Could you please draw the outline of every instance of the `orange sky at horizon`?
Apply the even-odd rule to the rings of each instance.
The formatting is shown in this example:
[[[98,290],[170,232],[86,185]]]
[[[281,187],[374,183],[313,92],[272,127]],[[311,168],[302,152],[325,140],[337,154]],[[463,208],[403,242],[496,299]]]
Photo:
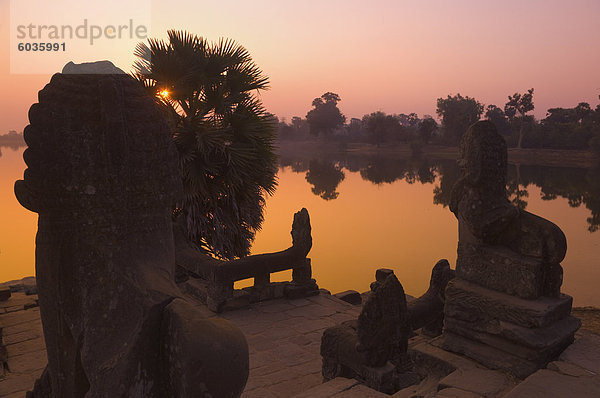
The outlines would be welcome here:
[[[573,107],[583,100],[595,108],[600,92],[600,31],[597,27],[600,14],[600,2],[592,0],[576,0],[569,3],[555,0],[484,2],[462,0],[452,1],[397,1],[311,0],[288,2],[268,0],[218,2],[185,0],[167,3],[158,1],[141,1],[152,6],[151,37],[165,38],[167,29],[187,30],[212,40],[228,36],[246,47],[271,81],[271,89],[260,95],[267,109],[280,117],[305,116],[313,99],[328,91],[338,92],[342,100],[339,106],[348,119],[379,110],[389,113],[411,113],[435,115],[436,99],[459,93],[473,97],[485,104],[503,105],[510,94],[534,87],[535,116],[542,119],[549,107]],[[38,91],[49,81],[50,75],[21,75],[9,73],[9,0],[0,0],[1,24],[0,83],[5,93],[0,100],[3,111],[0,134],[13,130],[21,131],[27,123],[27,109],[36,99]],[[110,59],[126,71],[130,70],[129,58]],[[134,49],[120,49],[130,54]],[[53,7],[50,1],[42,7]]]

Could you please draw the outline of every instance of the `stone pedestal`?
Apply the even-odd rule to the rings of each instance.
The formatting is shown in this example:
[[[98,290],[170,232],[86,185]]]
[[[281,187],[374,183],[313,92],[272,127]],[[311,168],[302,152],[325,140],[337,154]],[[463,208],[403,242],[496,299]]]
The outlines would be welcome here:
[[[558,298],[541,297],[533,300],[524,299],[489,289],[457,278],[450,282],[446,291],[444,334],[442,344],[444,348],[470,357],[490,368],[507,370],[520,378],[524,378],[538,369],[545,366],[556,357],[573,341],[575,332],[580,326],[580,321],[570,315],[572,297],[563,294]]]
[[[552,362],[574,339],[574,334],[582,323],[571,315],[572,298],[560,293],[563,273],[560,263],[566,254],[566,239],[560,228],[551,222],[515,206],[507,198],[506,187],[507,148],[505,143],[491,122],[478,122],[468,129],[461,140],[459,164],[463,167],[463,175],[454,186],[450,207],[458,219],[459,236],[456,278],[447,285],[444,313],[444,335],[441,342],[443,348],[468,356],[490,368],[508,371],[521,379]]]

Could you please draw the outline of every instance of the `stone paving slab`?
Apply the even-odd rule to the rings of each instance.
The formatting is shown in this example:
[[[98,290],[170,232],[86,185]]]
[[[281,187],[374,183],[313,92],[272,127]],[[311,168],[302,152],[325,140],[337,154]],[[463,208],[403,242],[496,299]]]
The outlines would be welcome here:
[[[506,395],[505,398],[527,398],[531,397],[550,398],[574,397],[583,398],[592,398],[600,397],[600,336],[585,330],[577,333],[575,342],[571,345],[559,356],[559,360],[550,363],[546,369],[539,370],[527,378]]]
[[[293,300],[279,299],[254,304],[248,308],[224,313],[223,317],[237,324],[247,337],[250,351],[250,372],[248,381],[242,397],[291,397],[322,384],[320,346],[322,332],[327,328],[345,320],[356,319],[360,311],[360,307],[352,305],[326,293],[314,297]]]
[[[590,371],[596,374],[600,374],[600,336],[587,331],[580,331],[575,342],[565,349],[559,358],[562,361],[568,362]],[[598,347],[598,349],[590,349],[590,347]]]
[[[493,397],[500,396],[504,393],[513,388],[514,384],[508,376],[501,372],[492,370],[476,368],[470,369],[458,369],[453,372],[444,378],[439,382],[438,389],[441,390],[451,388],[470,392],[476,395],[486,397]]]
[[[344,398],[363,397],[387,397],[353,380],[343,379],[322,383],[320,348],[321,335],[324,329],[340,322],[358,317],[360,306],[354,306],[330,295],[322,294],[311,298],[292,300],[282,299],[253,304],[248,308],[225,313],[220,315],[237,324],[247,337],[250,355],[250,375],[242,398],[331,397]],[[421,361],[429,362],[435,375],[420,384],[396,393],[391,397],[404,398],[417,396],[447,398],[502,397],[505,393],[507,398],[538,397],[548,398],[569,396],[586,397],[600,397],[600,377],[597,366],[600,355],[600,337],[586,332],[577,334],[575,343],[546,369],[538,371],[512,389],[514,382],[499,372],[487,370],[475,362],[435,347],[435,341],[421,336],[411,339],[410,347]],[[36,307],[25,309],[28,305],[34,305],[37,297],[16,292],[7,302],[0,302],[0,326],[8,357],[9,374],[0,380],[0,398],[23,398],[45,366],[46,357],[39,311]],[[22,308],[14,312],[1,311],[14,306]],[[207,311],[207,316],[215,315]],[[559,395],[567,391],[569,395]]]
[[[526,379],[505,396],[505,398],[565,398],[569,397],[586,398],[596,398],[600,396],[600,375],[577,377],[565,375],[546,369],[542,369],[533,374]]]
[[[314,387],[322,384],[320,348],[321,335],[324,329],[342,321],[357,318],[360,308],[329,295],[323,294],[306,299],[286,300],[282,299],[253,304],[248,308],[225,313],[223,317],[236,323],[245,334],[249,344],[250,358],[250,374],[243,397],[290,397]],[[32,388],[34,381],[42,372],[47,362],[42,327],[39,315],[39,308],[24,309],[25,305],[35,302],[38,296],[26,296],[22,293],[14,293],[9,300],[1,303],[0,309],[19,306],[19,311],[8,313],[0,313],[0,324],[3,328],[3,340],[6,345],[10,371],[4,379],[0,379],[0,398],[8,398],[14,396],[24,397],[26,391]]]
[[[0,398],[23,398],[27,390],[31,389],[35,381],[41,374],[47,363],[45,344],[43,338],[43,333],[37,301],[37,295],[27,295],[21,292],[13,292],[9,299],[0,303],[0,323],[2,342],[6,349],[8,370],[4,378],[0,378]]]

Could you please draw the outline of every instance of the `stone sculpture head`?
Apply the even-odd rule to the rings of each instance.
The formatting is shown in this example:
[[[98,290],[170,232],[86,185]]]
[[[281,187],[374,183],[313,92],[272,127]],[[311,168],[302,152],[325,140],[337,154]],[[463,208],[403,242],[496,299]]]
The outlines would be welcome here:
[[[171,140],[168,126],[154,102],[134,79],[126,75],[76,75],[56,74],[39,94],[39,103],[32,105],[29,112],[30,124],[23,132],[29,148],[23,153],[27,168],[23,179],[15,183],[15,193],[18,200],[24,207],[41,215],[64,215],[70,218],[99,222],[109,216],[112,222],[119,219],[123,222],[151,209],[169,209],[181,190],[177,169],[177,155]],[[95,208],[103,213],[97,215]]]
[[[489,121],[479,121],[469,127],[466,133],[463,135],[459,149],[460,153],[459,165],[468,184],[481,187],[483,189],[490,190],[490,193],[506,197],[505,187],[506,183],[507,159],[507,149],[505,139],[498,133],[494,124]]]

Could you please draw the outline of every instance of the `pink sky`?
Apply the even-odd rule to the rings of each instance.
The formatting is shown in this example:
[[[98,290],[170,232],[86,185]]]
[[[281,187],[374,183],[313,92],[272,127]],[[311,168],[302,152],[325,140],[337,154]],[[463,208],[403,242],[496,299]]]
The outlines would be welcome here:
[[[166,29],[184,29],[212,40],[225,36],[236,40],[248,48],[257,63],[271,79],[271,90],[261,95],[268,110],[281,117],[305,116],[313,99],[328,91],[337,92],[341,98],[340,108],[347,117],[358,117],[371,112],[435,114],[436,99],[460,92],[487,104],[503,105],[508,95],[534,86],[535,116],[541,119],[550,107],[571,107],[582,101],[597,105],[600,92],[600,1],[593,0],[556,1],[552,0],[506,1],[390,1],[318,0],[276,1],[272,0],[238,1],[152,1],[151,37],[165,37]],[[27,109],[36,99],[36,93],[49,79],[50,75],[15,75],[9,73],[9,24],[8,0],[0,0],[1,22],[0,84],[3,88],[0,134],[12,129],[21,131],[27,122]],[[130,59],[111,59],[126,72],[130,70]],[[54,2],[40,2],[47,7],[52,7]]]

